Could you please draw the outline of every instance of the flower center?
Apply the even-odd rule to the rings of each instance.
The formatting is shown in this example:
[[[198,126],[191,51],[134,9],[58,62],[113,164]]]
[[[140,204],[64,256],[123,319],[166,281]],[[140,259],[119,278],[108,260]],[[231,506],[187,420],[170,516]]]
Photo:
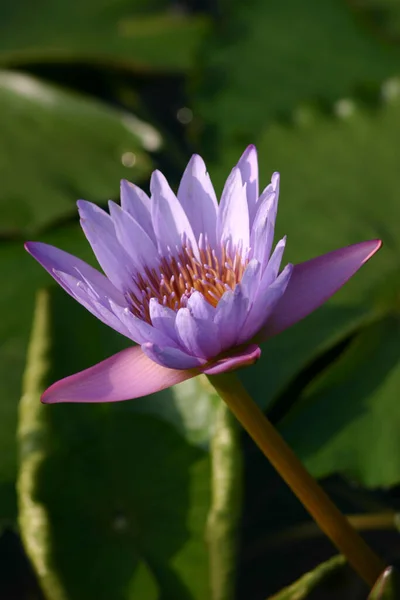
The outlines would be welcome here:
[[[184,246],[174,254],[162,257],[157,267],[153,268],[145,267],[142,273],[137,273],[134,278],[138,291],[130,292],[128,296],[133,314],[146,321],[151,323],[149,308],[150,298],[156,298],[159,303],[176,311],[185,306],[193,291],[199,291],[212,306],[216,307],[223,294],[228,290],[233,290],[242,277],[249,260],[246,252],[242,252],[241,248],[232,248],[229,242],[222,246],[218,252],[200,240],[199,247],[199,257],[195,256],[190,246]]]

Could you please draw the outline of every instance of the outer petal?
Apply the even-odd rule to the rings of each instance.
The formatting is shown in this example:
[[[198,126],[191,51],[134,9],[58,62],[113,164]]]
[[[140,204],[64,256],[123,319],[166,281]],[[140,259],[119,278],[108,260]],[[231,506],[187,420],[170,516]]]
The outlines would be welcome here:
[[[223,242],[229,240],[236,246],[241,243],[244,251],[250,246],[249,213],[246,194],[246,185],[243,185],[242,179],[239,168],[235,167],[232,171],[227,180],[223,190],[219,207],[217,222],[217,239]]]
[[[55,383],[46,390],[42,396],[42,402],[47,403],[70,402],[113,402],[142,397],[166,388],[191,378],[197,374],[193,371],[168,369],[160,366],[145,355],[139,345],[122,351],[98,364],[74,375],[65,378]]]
[[[185,212],[175,195],[172,191],[165,177],[158,171],[153,171],[150,185],[152,194],[152,220],[159,247],[159,251],[164,253],[170,249],[174,251],[176,247],[181,248],[183,239],[188,241],[196,253],[198,247],[191,225]]]
[[[210,178],[207,172],[205,163],[201,157],[197,155],[193,155],[186,168],[181,180],[177,195],[178,199],[184,210],[190,222],[197,241],[201,233],[206,234],[211,247],[215,247],[216,243],[216,228],[218,204],[213,186]]]
[[[156,298],[151,298],[149,305],[150,318],[153,326],[171,338],[176,340],[175,322],[176,320],[176,312],[170,308],[159,303]]]
[[[246,318],[249,304],[248,298],[244,295],[240,284],[238,284],[233,292],[228,291],[223,295],[218,304],[216,309],[216,313],[214,321],[218,328],[222,351],[227,350],[235,345],[239,335],[240,330]]]
[[[110,306],[110,300],[122,307],[126,306],[126,301],[124,297],[111,283],[104,275],[83,261],[72,255],[48,244],[37,242],[26,242],[25,247],[30,254],[48,271],[61,287],[95,316],[103,322],[124,335],[130,337],[128,330],[115,316]]]
[[[250,228],[256,212],[256,207],[259,194],[258,165],[257,152],[254,145],[250,145],[242,155],[236,167],[240,170],[243,183],[246,183],[246,192],[249,215]]]
[[[221,352],[221,344],[219,338],[217,325],[211,320],[203,319],[192,316],[188,308],[182,308],[178,310],[175,326],[178,336],[182,343],[183,347],[187,350],[188,354],[201,358],[208,359],[212,358]]]
[[[187,303],[187,307],[192,315],[200,319],[213,320],[215,315],[215,309],[204,297],[200,292],[194,291],[191,295]]]
[[[77,203],[81,220],[81,225],[84,232],[100,265],[107,276],[110,280],[119,290],[123,291],[128,288],[131,281],[131,273],[133,265],[132,260],[125,251],[117,239],[114,226],[110,216],[96,205],[86,201],[80,200]]]
[[[110,214],[114,225],[117,238],[119,242],[129,255],[138,269],[151,265],[153,260],[158,260],[158,254],[156,246],[146,232],[134,218],[115,203],[111,201],[109,203]]]
[[[293,265],[289,264],[283,270],[277,278],[272,283],[267,285],[268,281],[266,283],[265,273],[260,285],[255,299],[252,305],[246,320],[240,332],[237,342],[239,344],[247,342],[252,339],[263,327],[269,317],[272,313],[287,289],[293,270]]]
[[[265,266],[269,258],[273,242],[278,200],[276,193],[273,191],[266,193],[265,190],[260,199],[258,210],[254,220],[250,238],[252,250],[252,256],[258,260]],[[265,194],[265,200],[263,197]]]
[[[161,366],[168,368],[182,370],[199,368],[205,364],[206,360],[189,355],[178,349],[169,347],[161,347],[155,344],[147,343],[142,345],[142,349],[149,358]],[[198,370],[197,374],[201,372]]]
[[[233,355],[221,359],[216,362],[207,368],[203,368],[202,372],[208,375],[213,375],[237,369],[238,368],[250,365],[256,362],[259,358],[261,354],[261,350],[258,345],[253,344],[245,347],[239,350]]]
[[[151,218],[150,205],[150,199],[142,189],[126,180],[122,180],[120,191],[122,209],[130,214],[154,242],[156,241]]]
[[[111,301],[110,305],[114,313],[129,332],[129,337],[138,344],[142,344],[146,342],[154,343],[161,346],[176,346],[177,344],[176,340],[172,339],[161,330],[154,327],[145,321],[135,316],[129,308],[122,308]]]
[[[316,258],[294,266],[293,272],[288,286],[285,293],[276,307],[262,332],[263,340],[279,333],[305,317],[324,303],[350,279],[366,261],[370,259],[379,249],[383,243],[379,240],[371,240],[336,250]]]

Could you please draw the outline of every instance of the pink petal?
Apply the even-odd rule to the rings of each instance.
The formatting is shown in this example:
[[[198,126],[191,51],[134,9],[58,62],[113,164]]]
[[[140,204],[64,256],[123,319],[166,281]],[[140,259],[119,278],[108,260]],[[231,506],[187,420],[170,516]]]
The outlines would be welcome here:
[[[248,366],[255,363],[259,358],[261,354],[261,350],[258,345],[253,344],[239,350],[235,354],[217,361],[207,368],[202,369],[202,372],[208,375],[214,375],[229,371],[235,370],[241,367]]]
[[[41,400],[45,403],[74,402],[112,402],[138,398],[164,389],[191,378],[196,375],[196,371],[168,369],[157,364],[145,355],[139,346],[134,346],[122,351],[107,359],[85,370],[56,382],[43,393]]]
[[[336,250],[308,261],[295,265],[287,288],[285,292],[260,335],[260,339],[266,339],[279,333],[305,317],[324,303],[350,279],[366,261],[367,261],[378,251],[382,244],[381,240],[371,240]]]

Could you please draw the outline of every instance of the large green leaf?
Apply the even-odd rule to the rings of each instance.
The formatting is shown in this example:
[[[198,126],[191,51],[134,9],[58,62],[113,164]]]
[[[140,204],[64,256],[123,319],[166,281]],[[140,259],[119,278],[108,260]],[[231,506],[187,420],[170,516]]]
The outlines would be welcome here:
[[[148,586],[153,590],[151,597],[159,597],[155,592],[159,587],[165,597],[202,599],[208,596],[208,559],[204,543],[205,526],[210,502],[210,470],[208,453],[190,443],[162,418],[130,410],[129,404],[42,406],[39,401],[40,391],[50,381],[69,369],[77,370],[86,362],[100,357],[106,346],[109,352],[107,328],[93,319],[58,289],[54,294],[42,293],[38,300],[20,413],[21,469],[19,483],[22,535],[48,598],[99,599],[147,598]]]
[[[0,298],[3,317],[0,322],[0,338],[2,342],[0,349],[0,420],[1,424],[0,447],[0,497],[1,501],[0,512],[1,518],[14,519],[16,512],[14,486],[16,475],[16,446],[15,439],[17,423],[17,409],[21,388],[21,380],[26,359],[26,351],[31,327],[36,289],[51,282],[48,275],[24,250],[22,242],[1,242],[0,247],[0,268],[2,275],[2,291]],[[89,258],[88,246],[79,228],[75,226],[62,229],[50,237],[44,237],[45,241],[51,241],[72,252],[76,252],[84,258]]]
[[[312,100],[332,101],[352,93],[361,85],[376,83],[397,72],[400,54],[397,48],[388,48],[366,28],[362,28],[344,2],[340,0],[309,0],[300,3],[295,0],[285,0],[278,2],[259,0],[244,3],[238,0],[225,5],[220,24],[205,47],[204,72],[198,88],[196,115],[211,124],[211,131],[229,144],[233,138],[253,141],[257,131],[277,115],[290,113],[299,103]]]
[[[136,68],[140,71],[152,69],[175,72],[185,70],[192,65],[193,59],[206,28],[206,21],[201,17],[190,16],[173,9],[167,0],[150,0],[72,0],[66,3],[61,0],[40,0],[33,5],[29,0],[20,0],[17,4],[11,0],[3,0],[0,10],[0,65],[10,65],[49,62],[76,62],[108,64],[131,69]]]
[[[394,485],[400,481],[400,443],[399,439],[400,419],[398,408],[398,392],[400,384],[400,322],[397,316],[393,316],[366,327],[337,361],[306,390],[303,397],[284,422],[283,429],[284,435],[315,476],[324,476],[334,472],[340,472],[371,487]]]
[[[118,195],[119,179],[123,177],[139,180],[148,174],[151,166],[146,150],[155,150],[161,143],[159,134],[150,126],[128,114],[108,107],[100,102],[54,87],[28,75],[16,72],[0,71],[0,121],[2,133],[0,144],[1,151],[0,174],[2,183],[0,194],[0,234],[13,234],[21,230],[32,233],[36,229],[75,213],[75,200],[82,197],[103,202]]]

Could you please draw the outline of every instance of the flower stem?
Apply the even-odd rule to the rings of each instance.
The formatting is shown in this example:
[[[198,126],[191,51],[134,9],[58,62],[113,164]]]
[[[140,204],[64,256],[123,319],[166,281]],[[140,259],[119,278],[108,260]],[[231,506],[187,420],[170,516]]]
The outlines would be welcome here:
[[[246,391],[236,374],[231,372],[218,375],[209,376],[210,381],[220,396],[226,403],[246,430],[315,520],[319,526],[348,561],[363,580],[372,587],[386,567],[382,561],[370,548],[350,524],[346,518],[336,507],[316,481],[308,472],[293,452]]]

